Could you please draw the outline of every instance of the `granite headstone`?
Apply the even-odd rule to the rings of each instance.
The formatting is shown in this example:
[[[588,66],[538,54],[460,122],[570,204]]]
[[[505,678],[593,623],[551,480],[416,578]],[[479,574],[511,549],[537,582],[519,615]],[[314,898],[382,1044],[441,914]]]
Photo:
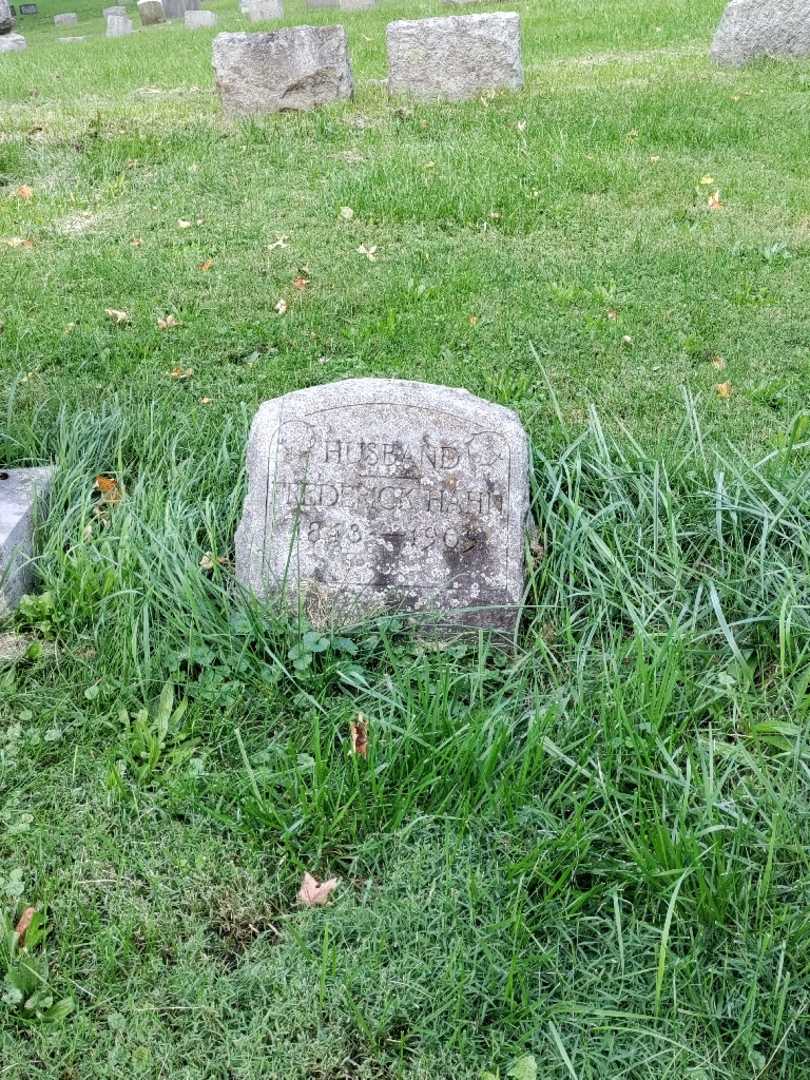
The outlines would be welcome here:
[[[810,0],[730,0],[716,32],[711,49],[711,57],[717,63],[739,66],[758,58],[800,58],[810,56]]]
[[[0,469],[0,616],[17,607],[21,597],[31,588],[32,576],[31,560],[35,509],[38,500],[46,498],[52,481],[53,469],[48,467],[17,469]]]
[[[340,624],[386,612],[408,612],[446,628],[481,628],[513,632],[524,590],[524,542],[529,512],[529,450],[527,436],[515,413],[463,390],[408,381],[362,378],[296,391],[261,405],[252,425],[247,455],[248,493],[236,540],[236,572],[241,583],[262,599],[300,605],[315,624]]]

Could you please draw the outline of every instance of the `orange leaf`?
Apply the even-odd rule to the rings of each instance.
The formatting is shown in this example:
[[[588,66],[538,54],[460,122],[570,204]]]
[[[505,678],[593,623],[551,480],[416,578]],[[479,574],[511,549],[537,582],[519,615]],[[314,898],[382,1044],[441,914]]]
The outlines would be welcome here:
[[[121,489],[117,480],[113,477],[109,477],[102,475],[98,475],[95,479],[95,488],[101,493],[101,502],[114,505],[120,502],[122,495]]]
[[[105,313],[111,321],[117,325],[124,325],[130,321],[129,315],[126,311],[117,309],[108,308],[105,309]]]
[[[303,276],[297,276],[293,281],[293,285],[297,290],[301,291],[305,290],[310,283],[310,279]]]
[[[198,267],[199,270],[205,272],[210,271],[214,265],[214,259],[208,259],[201,263]]]
[[[728,399],[732,396],[733,390],[732,384],[729,380],[720,384],[716,384],[715,388],[720,398],[724,399]]]
[[[707,201],[707,205],[708,209],[713,211],[722,208],[724,204],[721,202],[719,189],[710,195]]]
[[[368,752],[368,726],[363,713],[358,713],[356,720],[351,726],[351,733],[352,749],[353,753],[365,758]]]
[[[298,902],[307,907],[322,906],[327,903],[331,894],[340,882],[336,877],[320,883],[310,873],[305,873],[297,896]]]
[[[20,947],[24,944],[25,935],[32,922],[33,918],[36,913],[36,908],[32,906],[28,906],[23,912],[16,926],[15,930],[18,936],[18,943]]]
[[[725,369],[726,365],[725,359],[722,356],[718,355],[712,358],[711,363],[716,370],[721,371]]]
[[[30,200],[33,196],[33,190],[30,186],[23,184],[16,191],[16,196],[23,200]]]
[[[165,330],[181,325],[174,315],[169,314],[162,318],[158,318],[157,323],[158,329]]]
[[[9,237],[3,239],[2,242],[5,246],[18,249],[23,248],[32,248],[33,244],[32,240],[20,237]]]
[[[193,368],[184,368],[177,366],[170,371],[169,374],[170,378],[176,381],[185,381],[191,379],[193,375]]]

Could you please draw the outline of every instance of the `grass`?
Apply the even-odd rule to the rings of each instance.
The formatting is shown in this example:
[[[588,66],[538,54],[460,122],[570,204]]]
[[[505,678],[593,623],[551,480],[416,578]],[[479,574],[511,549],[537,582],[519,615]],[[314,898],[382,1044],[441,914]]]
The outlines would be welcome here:
[[[712,69],[704,54],[722,5],[680,1],[522,4],[527,75],[524,93],[452,107],[389,103],[382,91],[384,23],[400,15],[439,13],[434,3],[383,3],[371,14],[307,13],[306,21],[346,21],[357,82],[354,104],[246,124],[223,122],[213,93],[209,33],[172,26],[114,41],[59,45],[50,0],[22,28],[30,48],[1,62],[0,236],[31,243],[1,247],[0,462],[59,464],[51,513],[37,535],[43,596],[12,623],[39,642],[22,663],[0,665],[0,905],[9,918],[31,903],[46,910],[47,991],[75,1005],[63,1021],[30,1022],[11,1001],[0,1011],[0,1077],[459,1078],[498,1073],[529,1052],[543,1080],[747,1080],[804,1075],[810,1035],[810,772],[810,462],[808,458],[808,65],[762,64],[738,73]],[[236,593],[228,563],[205,572],[201,555],[229,556],[243,497],[244,436],[258,401],[293,388],[366,373],[457,384],[518,409],[534,441],[534,511],[539,527],[519,650],[506,657],[483,640],[439,650],[413,640],[394,623],[359,627],[297,673],[290,657],[304,628]],[[330,908],[303,912],[293,902],[303,871],[342,878]],[[98,472],[117,476],[126,493],[119,506],[100,506],[92,484]],[[352,756],[348,728],[359,710],[369,719],[369,758]],[[94,5],[78,3],[79,34],[102,31]],[[238,11],[215,3],[223,29],[242,27]],[[168,684],[175,716],[162,726],[158,698]],[[126,310],[129,321],[115,326],[104,308]]]

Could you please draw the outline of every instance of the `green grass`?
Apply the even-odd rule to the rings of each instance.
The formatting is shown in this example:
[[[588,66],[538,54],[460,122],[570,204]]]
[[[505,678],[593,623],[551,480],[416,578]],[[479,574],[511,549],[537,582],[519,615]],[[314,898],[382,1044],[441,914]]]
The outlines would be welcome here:
[[[531,1052],[542,1080],[799,1080],[810,1058],[810,463],[807,452],[810,67],[764,63],[738,73],[711,68],[705,52],[723,1],[522,2],[527,76],[524,93],[451,107],[387,102],[383,28],[391,18],[440,13],[438,3],[390,3],[351,17],[290,2],[288,23],[346,21],[358,89],[352,105],[234,125],[220,118],[210,67],[211,33],[171,26],[106,43],[95,5],[43,2],[38,20],[22,20],[29,50],[0,58],[0,240],[19,237],[31,246],[0,245],[0,462],[58,464],[51,514],[38,533],[42,599],[12,623],[45,644],[0,672],[0,910],[12,918],[28,903],[47,910],[48,993],[76,1004],[64,1021],[30,1023],[0,1004],[0,1078],[165,1077],[303,1080],[479,1077]],[[413,640],[394,624],[358,628],[297,673],[290,657],[303,628],[237,594],[228,560],[242,503],[245,432],[259,400],[305,385],[370,373],[455,384],[517,408],[533,437],[537,538],[519,649],[506,657],[483,640],[442,650]],[[302,912],[294,896],[304,871],[342,878],[330,908]],[[99,517],[93,479],[115,473],[127,494]],[[370,722],[369,759],[350,754],[349,726],[359,710]],[[162,730],[156,702],[167,683],[184,713]],[[60,31],[48,20],[65,7],[79,11],[80,27]],[[243,27],[235,4],[218,4],[221,30]],[[208,574],[198,564],[206,551],[227,560]],[[87,33],[88,43],[60,46],[58,35]],[[115,327],[104,309],[125,309],[130,322]],[[356,252],[361,243],[379,248],[374,263]]]

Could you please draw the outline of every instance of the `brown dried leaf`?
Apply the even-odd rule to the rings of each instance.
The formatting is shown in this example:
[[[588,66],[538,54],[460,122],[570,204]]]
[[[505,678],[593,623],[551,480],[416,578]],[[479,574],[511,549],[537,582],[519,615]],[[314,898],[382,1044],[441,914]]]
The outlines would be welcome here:
[[[214,259],[208,259],[198,265],[198,269],[201,271],[206,272],[210,271],[214,265]]]
[[[116,478],[102,475],[98,475],[95,479],[94,487],[100,494],[102,503],[110,505],[115,505],[121,501],[122,495],[122,491]]]
[[[733,390],[732,384],[729,380],[720,384],[716,384],[715,388],[720,398],[728,400],[732,396]]]
[[[108,308],[105,309],[105,313],[110,320],[116,325],[125,325],[130,321],[130,317],[127,311],[116,309]]]
[[[178,219],[177,223],[177,227],[184,230],[192,227],[192,222],[188,220],[182,219]]]
[[[23,200],[30,200],[33,196],[33,189],[28,185],[25,184],[18,187],[15,194],[19,198]]]
[[[29,249],[33,247],[33,241],[27,238],[17,237],[9,237],[3,239],[2,242],[5,246],[16,249]]]
[[[362,757],[367,757],[368,749],[368,726],[363,713],[359,712],[350,729],[352,746],[352,752]]]
[[[142,246],[143,242],[142,238],[138,237],[134,237],[130,242],[131,246],[135,248],[138,248]]]
[[[25,936],[27,931],[30,926],[36,911],[35,906],[30,906],[25,908],[15,928],[16,933],[18,936],[18,943],[21,948],[24,944]]]
[[[193,368],[183,368],[178,366],[175,367],[168,373],[170,378],[176,381],[186,381],[192,378],[193,374]]]
[[[199,399],[199,403],[202,405],[209,405],[213,403],[213,399],[206,396],[204,396]]]
[[[714,211],[722,208],[724,205],[721,199],[719,190],[715,190],[709,197],[707,201],[707,206],[710,211]]]
[[[297,276],[293,281],[293,285],[296,289],[300,291],[304,291],[310,283],[310,279],[306,277],[302,276]]]
[[[306,907],[323,906],[328,902],[329,898],[339,883],[339,879],[333,878],[321,883],[309,873],[305,873],[297,897],[299,903]]]
[[[718,355],[712,358],[711,363],[716,370],[721,371],[725,369],[726,365],[725,359],[722,356]]]
[[[181,325],[180,321],[176,319],[176,317],[171,314],[157,319],[157,325],[159,330],[167,330]]]

